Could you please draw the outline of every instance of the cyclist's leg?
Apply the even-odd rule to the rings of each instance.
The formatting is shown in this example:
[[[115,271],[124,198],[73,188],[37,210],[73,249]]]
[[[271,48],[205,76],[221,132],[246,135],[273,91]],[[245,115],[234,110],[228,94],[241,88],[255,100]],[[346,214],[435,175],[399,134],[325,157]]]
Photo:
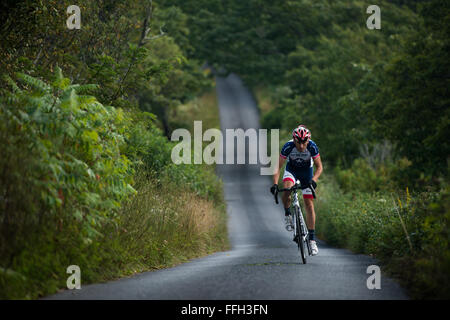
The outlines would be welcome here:
[[[312,191],[309,189],[311,188],[307,188],[302,190],[305,205],[306,215],[306,222],[308,230],[309,239],[309,243],[311,250],[311,254],[313,255],[317,255],[318,253],[318,249],[317,244],[315,240],[315,218],[316,218],[315,214],[313,198]]]
[[[295,183],[295,177],[292,173],[287,170],[285,170],[283,177],[283,186],[284,188],[288,188],[292,187]],[[282,200],[285,210],[290,208],[291,202],[291,193],[287,192],[283,192],[282,196]]]
[[[283,192],[282,197],[283,204],[284,206],[285,220],[286,230],[289,231],[293,231],[294,227],[292,217],[292,215],[290,211],[291,200],[291,193],[289,192]],[[287,170],[286,169],[283,178],[283,184],[284,188],[289,188],[293,186],[295,182],[295,176]]]
[[[307,227],[309,231],[310,236],[310,240],[314,240],[315,230],[315,222],[316,218],[314,206],[314,200],[312,191],[309,187],[301,190],[302,192],[305,205],[306,215],[306,221]],[[307,173],[300,178],[300,183],[301,181],[302,186],[307,186],[312,177],[313,171],[312,173],[312,167]]]
[[[304,199],[305,207],[307,215],[306,216],[306,223],[309,231],[310,230],[315,230],[315,218],[316,220],[315,214],[313,198],[308,198],[310,197],[305,198],[305,195],[303,195]]]

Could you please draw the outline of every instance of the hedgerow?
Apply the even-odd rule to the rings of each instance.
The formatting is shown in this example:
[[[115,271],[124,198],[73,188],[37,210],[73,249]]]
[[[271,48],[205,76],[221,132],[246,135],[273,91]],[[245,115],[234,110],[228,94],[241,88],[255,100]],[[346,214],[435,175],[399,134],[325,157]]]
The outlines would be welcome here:
[[[101,104],[92,94],[98,86],[71,84],[58,67],[51,84],[22,73],[17,74],[18,83],[8,77],[10,88],[3,90],[0,102],[0,142],[3,147],[0,165],[0,298],[31,298],[54,292],[65,284],[65,268],[71,264],[77,264],[82,268],[84,281],[94,281],[129,272],[124,266],[135,267],[134,260],[144,270],[173,261],[180,261],[180,251],[170,259],[159,255],[158,246],[147,252],[152,256],[141,260],[139,250],[131,253],[126,246],[147,247],[142,241],[153,237],[167,248],[177,248],[182,241],[173,238],[174,243],[167,243],[171,238],[142,227],[141,223],[132,223],[133,229],[126,231],[136,216],[179,234],[188,234],[190,239],[180,239],[191,245],[182,256],[188,257],[206,253],[210,249],[194,250],[205,246],[216,229],[221,229],[221,237],[226,237],[214,212],[218,212],[208,201],[219,207],[222,205],[221,186],[216,176],[201,166],[174,166],[170,157],[172,144],[154,124],[155,115],[130,108],[126,110]],[[205,214],[210,215],[211,227],[201,228],[209,231],[204,235],[196,235],[197,221]],[[128,237],[128,242],[116,242],[127,232],[139,232],[148,235],[136,239]],[[157,199],[159,192],[177,188],[177,192],[167,196],[164,207]],[[154,209],[166,216],[175,211],[179,218],[161,219],[150,214]],[[198,197],[202,214],[197,214],[195,208],[190,209],[190,200],[194,201]],[[184,221],[195,221],[194,225],[183,225]],[[139,194],[139,189],[152,191]],[[181,197],[187,202],[179,202],[176,197]],[[186,218],[187,213],[195,218]],[[181,225],[186,230],[177,230]],[[105,276],[106,269],[111,273]]]

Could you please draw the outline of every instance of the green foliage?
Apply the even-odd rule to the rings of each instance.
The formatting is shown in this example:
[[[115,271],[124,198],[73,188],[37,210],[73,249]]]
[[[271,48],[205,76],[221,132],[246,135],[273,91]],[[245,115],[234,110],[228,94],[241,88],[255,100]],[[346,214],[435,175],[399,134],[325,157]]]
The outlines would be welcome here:
[[[221,194],[222,186],[220,180],[215,174],[213,169],[206,165],[175,165],[171,159],[171,152],[176,143],[167,141],[160,129],[156,128],[149,120],[154,118],[153,114],[139,112],[131,115],[128,119],[127,128],[125,135],[126,146],[123,150],[126,156],[134,162],[138,167],[142,167],[146,173],[161,185],[176,183],[201,197],[213,200],[217,205],[222,202]]]
[[[347,169],[343,169],[339,166],[334,168],[335,177],[341,188],[347,193],[351,193],[356,194],[362,192],[385,191],[387,190],[392,191],[399,189],[401,189],[411,183],[410,177],[408,175],[410,165],[411,167],[411,162],[404,158],[394,161],[387,161],[384,163],[369,164],[369,159],[360,158],[356,158],[351,167]]]
[[[340,184],[346,192],[353,192],[358,193],[362,191],[376,191],[381,189],[379,188],[386,188],[389,181],[387,176],[378,175],[376,171],[363,159],[358,158],[354,160],[353,166],[346,170],[342,170],[336,169],[336,177]]]
[[[313,46],[301,42],[288,56],[288,68],[285,75],[292,93],[280,100],[273,94],[274,108],[263,115],[263,126],[269,128],[280,128],[287,130],[301,123],[307,124],[312,131],[314,139],[322,150],[323,160],[333,166],[339,165],[342,170],[351,170],[356,158],[362,158],[359,164],[367,160],[360,148],[379,149],[380,141],[386,141],[390,144],[388,161],[381,161],[378,166],[385,166],[393,185],[406,185],[416,188],[424,184],[439,186],[439,180],[448,177],[449,131],[448,75],[444,74],[448,67],[448,28],[445,23],[448,18],[448,4],[441,1],[433,1],[419,6],[418,16],[406,8],[390,7],[388,11],[383,3],[383,21],[387,21],[379,32],[366,29],[363,23],[353,27],[351,20],[343,20],[318,36]],[[371,164],[373,171],[382,170]]]
[[[101,230],[105,236],[101,239],[97,239],[88,244],[84,242],[82,236],[73,229],[65,228],[66,232],[60,233],[41,227],[40,232],[35,234],[6,270],[0,268],[0,298],[5,299],[34,299],[55,293],[61,288],[65,288],[67,278],[66,267],[75,263],[82,269],[82,284],[112,280],[142,272],[173,266],[199,256],[228,249],[226,226],[226,211],[223,204],[213,208],[213,203],[198,197],[193,193],[183,191],[173,192],[178,184],[172,183],[161,186],[155,180],[146,178],[147,173],[137,170],[135,187],[138,191],[119,211],[119,219],[117,223],[106,223]]]
[[[156,2],[123,0],[97,2],[82,0],[76,3],[81,9],[81,30],[67,30],[65,23],[69,1],[41,0],[3,1],[0,9],[1,25],[0,67],[3,74],[0,80],[0,141],[3,146],[0,162],[0,296],[10,298],[33,298],[54,292],[65,285],[65,268],[75,261],[83,270],[83,280],[89,282],[127,273],[129,264],[142,270],[179,261],[181,256],[189,257],[208,252],[209,248],[219,248],[225,238],[226,220],[208,221],[221,232],[199,230],[187,223],[187,212],[192,212],[191,204],[180,204],[176,197],[188,193],[191,202],[203,202],[206,198],[214,200],[202,212],[211,213],[223,204],[221,185],[213,171],[202,166],[173,166],[170,156],[172,145],[167,139],[172,129],[170,116],[179,106],[211,86],[210,76],[200,68],[201,63],[185,57],[195,49],[190,45],[187,15],[175,7],[163,9]],[[125,226],[132,233],[145,231],[140,224],[128,224],[128,219],[138,214],[139,205],[125,211],[134,200],[144,201],[148,193],[136,194],[136,188],[149,188],[136,183],[135,179],[149,181],[153,195],[163,194],[167,202],[149,201],[145,210],[170,208],[172,214],[160,222],[153,215],[147,224],[154,222],[157,228],[147,235],[120,243],[114,236],[120,237]],[[163,228],[172,229],[175,235],[186,235],[183,239],[175,237],[168,246],[160,239],[164,234],[157,234]],[[161,241],[162,246],[150,241],[155,238]],[[157,251],[164,246],[164,255]],[[175,220],[173,212],[181,215]],[[125,247],[134,240],[133,247]],[[169,195],[171,189],[179,191]],[[139,212],[145,216],[150,212]],[[173,249],[182,248],[184,252]]]
[[[400,193],[370,192],[343,193],[331,176],[326,176],[321,180],[316,211],[320,214],[316,224],[316,228],[322,238],[332,245],[348,248],[359,253],[373,255],[382,262],[388,272],[400,279],[402,283],[410,292],[413,298],[426,299],[448,299],[450,294],[449,261],[450,220],[449,211],[449,190],[448,186],[437,193],[433,192],[421,192],[410,194],[408,188]]]
[[[381,81],[372,103],[367,104],[366,109],[375,120],[376,129],[389,139],[398,142],[400,154],[408,158],[427,175],[433,176],[446,174],[448,166],[448,156],[450,152],[449,138],[450,134],[450,114],[448,88],[450,84],[450,79],[447,72],[450,68],[449,50],[450,46],[448,25],[446,23],[450,18],[450,5],[444,1],[432,1],[423,6],[420,12],[425,22],[419,24],[416,31],[405,36],[402,42],[402,49],[398,52],[385,64],[383,69],[376,75]]]
[[[33,298],[54,292],[65,284],[65,268],[75,261],[83,270],[83,278],[86,283],[129,272],[129,265],[140,270],[168,265],[225,246],[226,223],[221,184],[213,171],[201,166],[176,166],[171,161],[171,150],[174,144],[168,141],[155,125],[155,115],[131,109],[125,110],[100,104],[95,97],[80,94],[97,90],[98,86],[71,84],[58,67],[51,84],[25,74],[18,74],[19,84],[10,79],[4,80],[10,84],[11,90],[4,90],[0,103],[0,141],[4,146],[0,163],[1,208],[0,213],[0,296],[4,298]],[[147,227],[157,222],[156,229],[138,229],[139,222],[128,223],[138,215],[145,216]],[[166,250],[159,253],[161,246],[154,243],[148,245],[144,242],[157,238]],[[222,211],[219,215],[203,222],[202,217],[216,214],[217,207]],[[168,217],[161,220],[153,214],[154,209]],[[138,239],[128,237],[122,233],[141,233]],[[137,194],[136,188],[144,190],[143,194]],[[174,234],[173,239],[161,229]]]
[[[2,177],[3,194],[8,203],[2,212],[2,221],[11,219],[6,216],[15,214],[10,206],[15,207],[15,202],[21,202],[23,194],[31,192],[36,203],[26,210],[37,206],[36,210],[31,210],[30,215],[40,214],[36,211],[45,210],[44,215],[55,216],[65,220],[75,219],[80,222],[80,231],[89,242],[98,232],[98,227],[106,220],[115,219],[120,203],[136,191],[131,187],[133,171],[130,161],[120,153],[120,149],[124,142],[124,115],[122,110],[101,105],[95,97],[78,95],[76,91],[81,92],[95,86],[71,86],[69,79],[62,77],[60,68],[52,85],[24,74],[17,74],[25,89],[16,89],[3,98],[1,104],[1,123],[8,127],[2,133],[2,141],[5,145],[10,145],[4,140],[25,141],[29,143],[15,143],[15,147],[4,147],[2,169],[9,174]],[[25,161],[29,162],[33,169],[28,186],[13,193],[7,190],[12,182],[8,176],[21,176],[24,168],[9,160],[16,157],[17,147],[30,155]],[[7,224],[3,227],[8,229],[14,226]]]
[[[287,120],[281,126],[293,128],[300,123],[307,124],[313,131],[314,138],[324,152],[324,157],[331,164],[336,164],[340,161],[349,164],[359,153],[359,147],[361,143],[374,141],[370,132],[371,120],[361,106],[357,95],[350,91],[362,80],[372,73],[373,66],[381,61],[398,45],[394,40],[397,33],[406,32],[414,20],[409,11],[391,7],[391,13],[394,18],[392,26],[385,27],[382,33],[372,31],[367,29],[363,23],[356,25],[346,20],[340,24],[334,23],[326,33],[317,37],[315,45],[310,48],[303,44],[297,46],[296,50],[288,55],[288,67],[285,74],[285,78],[292,89],[291,99],[283,102]],[[354,3],[354,11],[359,7]]]
[[[17,3],[5,3],[2,12],[2,38],[0,50],[0,66],[3,72],[15,79],[15,74],[26,70],[27,74],[48,80],[58,65],[70,80],[80,84],[95,83],[101,84],[95,92],[99,102],[124,109],[140,107],[144,111],[155,113],[166,136],[170,135],[167,116],[171,110],[210,86],[211,80],[200,70],[200,63],[185,57],[187,51],[192,51],[188,39],[187,16],[177,8],[160,8],[156,2],[126,0],[99,2],[87,0],[77,1],[82,17],[81,30],[68,30],[64,22],[67,18],[66,8],[73,3],[69,1],[39,0],[28,0]],[[0,80],[0,84],[3,88],[6,83]]]
[[[188,14],[192,29],[189,36],[196,50],[191,55],[206,59],[218,69],[240,73],[249,85],[269,85],[285,89],[289,93],[279,100],[274,92],[274,109],[263,116],[263,127],[288,130],[302,122],[310,127],[326,161],[332,165],[342,164],[346,170],[360,154],[361,143],[373,146],[386,138],[393,145],[392,154],[393,162],[405,158],[412,162],[408,174],[417,186],[424,182],[433,183],[432,177],[447,174],[449,124],[448,105],[448,45],[448,4],[444,1],[434,1],[416,6],[415,2],[406,7],[402,1],[383,1],[378,4],[382,9],[382,30],[368,30],[365,25],[367,4],[359,1],[301,1],[293,2],[245,1],[229,1],[226,6],[216,1],[165,1],[163,6],[176,5]],[[201,3],[202,11],[197,10]]]

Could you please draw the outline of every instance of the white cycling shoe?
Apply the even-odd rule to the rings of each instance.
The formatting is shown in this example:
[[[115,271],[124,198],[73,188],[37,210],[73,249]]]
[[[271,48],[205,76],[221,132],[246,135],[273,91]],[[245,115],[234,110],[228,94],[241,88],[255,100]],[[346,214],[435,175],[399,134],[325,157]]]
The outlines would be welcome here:
[[[293,223],[292,216],[290,215],[286,216],[285,217],[285,224],[286,230],[290,232],[293,231],[294,228]]]
[[[313,256],[318,254],[318,250],[319,251],[317,246],[316,241],[312,240],[310,240],[310,244],[312,253]]]

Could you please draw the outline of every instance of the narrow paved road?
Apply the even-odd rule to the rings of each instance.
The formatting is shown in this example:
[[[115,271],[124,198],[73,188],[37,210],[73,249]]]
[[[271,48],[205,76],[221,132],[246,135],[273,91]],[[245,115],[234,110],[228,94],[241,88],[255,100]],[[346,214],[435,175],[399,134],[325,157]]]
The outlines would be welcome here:
[[[368,266],[378,262],[367,256],[354,254],[347,250],[332,248],[319,240],[319,256],[309,257],[307,265],[301,263],[296,245],[292,240],[292,234],[284,230],[282,206],[276,206],[269,191],[270,179],[266,176],[261,176],[257,165],[219,165],[218,172],[224,181],[224,191],[228,206],[229,222],[229,233],[232,249],[227,252],[221,252],[183,264],[173,268],[139,274],[133,277],[107,283],[82,286],[81,290],[65,291],[47,298],[54,299],[231,299],[277,299],[408,299],[403,290],[393,281],[381,274],[381,290],[369,290],[365,284],[369,276],[366,272]],[[217,86],[222,130],[229,128],[259,128],[259,116],[255,102],[238,77],[233,74],[226,78],[217,78]]]

